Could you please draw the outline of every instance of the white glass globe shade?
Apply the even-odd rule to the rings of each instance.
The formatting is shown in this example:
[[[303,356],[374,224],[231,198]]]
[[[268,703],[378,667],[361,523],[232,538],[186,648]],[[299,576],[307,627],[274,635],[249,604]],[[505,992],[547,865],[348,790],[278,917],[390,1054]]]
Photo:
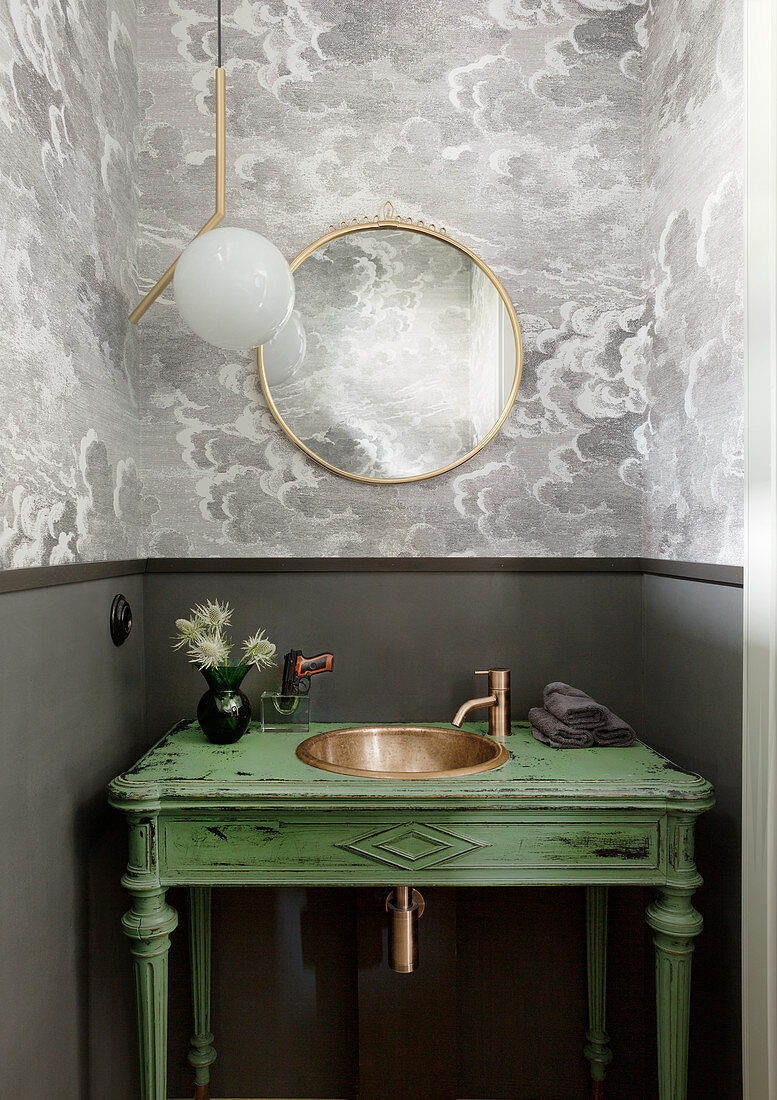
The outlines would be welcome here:
[[[298,311],[293,311],[288,321],[262,348],[262,358],[267,382],[271,387],[286,381],[301,364],[304,358],[306,349],[306,334]]]
[[[186,324],[205,341],[217,347],[233,350],[251,349],[268,342],[290,317],[294,303],[294,282],[288,263],[274,244],[259,234],[242,228],[219,227],[197,237],[184,251],[177,262],[174,278],[175,303]]]

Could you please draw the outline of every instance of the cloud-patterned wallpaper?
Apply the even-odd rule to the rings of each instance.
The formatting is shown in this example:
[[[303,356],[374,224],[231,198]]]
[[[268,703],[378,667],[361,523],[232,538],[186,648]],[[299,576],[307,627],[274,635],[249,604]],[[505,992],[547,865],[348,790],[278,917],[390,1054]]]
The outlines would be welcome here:
[[[224,53],[228,90],[228,223],[256,228],[292,257],[336,220],[378,212],[388,198],[402,214],[440,222],[494,267],[516,306],[524,333],[525,367],[519,399],[501,435],[471,462],[434,481],[393,487],[362,486],[329,475],[286,441],[261,399],[252,356],[211,350],[185,331],[167,294],[133,331],[126,318],[135,296],[134,241],[139,238],[140,289],[150,286],[213,210],[215,0],[140,0],[136,64],[133,0],[85,5],[73,0],[10,0],[0,13],[0,170],[3,192],[2,234],[5,431],[0,436],[3,511],[0,564],[7,566],[151,555],[644,555],[738,563],[741,555],[742,363],[741,268],[741,21],[739,0],[426,0],[408,7],[397,0],[224,0]],[[135,160],[136,77],[141,135]]]
[[[228,74],[228,222],[260,230],[292,258],[334,220],[378,212],[388,198],[402,214],[438,222],[484,257],[503,281],[522,320],[526,357],[519,401],[499,438],[466,465],[432,481],[395,487],[358,486],[319,469],[285,439],[261,400],[252,357],[214,351],[186,334],[171,302],[162,303],[140,324],[148,487],[160,505],[152,520],[150,552],[202,555],[632,555],[641,551],[641,457],[635,432],[645,418],[645,379],[638,355],[645,303],[642,284],[641,27],[646,8],[628,0],[430,0],[410,6],[393,0],[368,5],[346,0],[228,1],[224,6],[224,62]],[[142,276],[149,286],[212,208],[214,15],[213,0],[144,0],[140,23]]]
[[[136,15],[133,0],[83,4],[72,0],[10,0],[0,8],[0,267],[3,289],[0,324],[4,355],[0,392],[4,413],[0,444],[0,568],[135,557],[151,507],[140,481],[137,346],[126,315],[136,289],[133,256],[137,228],[134,139],[136,119]]]
[[[259,397],[252,358],[209,351],[185,332],[168,302],[145,322],[142,357],[150,484],[160,508],[152,519],[151,552],[211,555],[645,555],[729,562],[740,561],[742,416],[740,219],[741,43],[737,0],[652,0],[430,0],[409,7],[394,0],[368,5],[330,0],[237,1],[225,5],[225,61],[228,77],[228,221],[260,230],[291,257],[335,220],[377,211],[387,197],[406,215],[435,219],[481,254],[503,280],[522,321],[527,361],[518,402],[500,437],[471,462],[434,482],[362,489],[319,470],[287,443]],[[213,4],[208,0],[145,0],[141,25],[143,275],[154,278],[209,210],[212,166]]]
[[[743,372],[742,73],[742,4],[733,0],[676,3],[660,0],[649,9],[644,22],[644,140],[646,221],[644,262],[649,295],[641,353],[646,364],[645,391],[647,414],[637,433],[644,478],[643,544],[645,556],[738,564],[742,562],[744,377]]]

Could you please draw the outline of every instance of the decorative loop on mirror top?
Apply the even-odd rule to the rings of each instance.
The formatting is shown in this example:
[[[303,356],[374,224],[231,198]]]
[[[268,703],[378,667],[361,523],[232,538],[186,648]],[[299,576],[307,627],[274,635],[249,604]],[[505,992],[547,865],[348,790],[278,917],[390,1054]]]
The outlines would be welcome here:
[[[333,223],[327,227],[330,232],[349,228],[353,226],[391,222],[410,225],[431,231],[440,235],[447,236],[447,232],[444,226],[437,227],[435,223],[426,223],[421,219],[415,220],[410,216],[404,217],[397,213],[391,201],[387,200],[383,206],[381,214],[365,215],[360,219],[356,216],[349,221],[341,220],[337,226]]]

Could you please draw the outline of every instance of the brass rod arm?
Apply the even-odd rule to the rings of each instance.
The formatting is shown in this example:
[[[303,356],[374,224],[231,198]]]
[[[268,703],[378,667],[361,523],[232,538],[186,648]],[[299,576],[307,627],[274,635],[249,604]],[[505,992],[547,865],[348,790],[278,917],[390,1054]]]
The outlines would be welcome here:
[[[226,193],[226,113],[225,90],[225,70],[221,67],[215,69],[216,83],[216,184],[215,211],[193,239],[214,228],[221,222],[225,215]],[[173,278],[179,255],[176,259],[130,314],[131,323],[136,324],[156,299],[162,294]]]

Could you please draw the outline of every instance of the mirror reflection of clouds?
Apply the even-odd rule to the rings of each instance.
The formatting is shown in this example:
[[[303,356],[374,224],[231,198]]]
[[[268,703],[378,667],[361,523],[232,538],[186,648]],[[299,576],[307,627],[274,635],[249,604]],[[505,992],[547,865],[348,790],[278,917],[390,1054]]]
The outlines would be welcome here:
[[[292,432],[323,459],[350,473],[373,477],[404,477],[432,472],[460,459],[477,445],[497,421],[503,407],[498,390],[498,327],[504,306],[494,286],[465,254],[446,242],[403,229],[361,231],[329,242],[306,259],[295,273],[296,303],[308,336],[305,360],[289,380],[270,388],[278,411]],[[496,346],[479,332],[485,326],[496,326]],[[497,311],[483,308],[489,291],[498,304]]]

